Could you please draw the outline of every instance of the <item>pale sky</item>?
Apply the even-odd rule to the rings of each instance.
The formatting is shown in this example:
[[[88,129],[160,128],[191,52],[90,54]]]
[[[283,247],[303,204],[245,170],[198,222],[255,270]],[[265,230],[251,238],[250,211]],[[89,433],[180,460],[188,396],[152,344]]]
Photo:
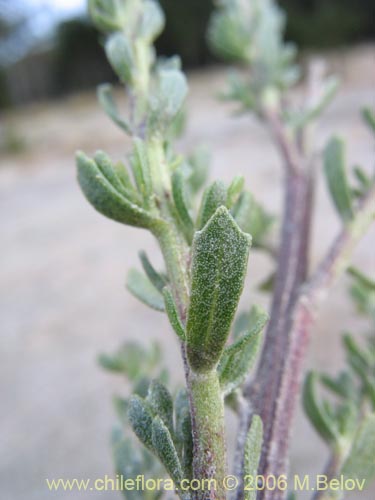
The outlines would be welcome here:
[[[19,0],[12,5],[12,0],[0,0],[0,8],[4,8],[4,14],[11,19],[14,14],[16,15],[22,10],[26,20],[25,25],[17,31],[11,33],[8,39],[2,40],[0,46],[0,65],[10,63],[20,58],[31,49],[34,44],[53,35],[54,29],[60,21],[85,14],[86,8],[86,0]],[[15,11],[12,6],[17,7]]]
[[[86,0],[24,0],[24,2],[32,6],[39,7],[47,7],[47,8],[60,13],[64,16],[83,12],[86,6]]]

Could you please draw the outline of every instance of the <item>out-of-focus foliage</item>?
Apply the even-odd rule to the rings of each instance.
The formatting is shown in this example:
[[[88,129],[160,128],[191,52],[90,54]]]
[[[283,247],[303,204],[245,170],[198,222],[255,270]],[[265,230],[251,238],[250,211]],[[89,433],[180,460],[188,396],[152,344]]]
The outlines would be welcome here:
[[[27,145],[24,139],[13,126],[5,124],[0,127],[0,154],[9,154],[11,155],[21,153],[26,149]]]
[[[360,339],[354,334],[345,333],[342,340],[346,356],[346,366],[338,376],[334,377],[330,375],[312,372],[306,377],[303,398],[304,409],[309,419],[317,432],[329,446],[338,465],[337,473],[352,478],[370,480],[375,474],[375,348],[374,325],[374,304],[375,282],[357,269],[351,269],[352,284],[350,290],[352,297],[360,312],[369,318],[370,328],[366,340]],[[325,388],[328,398],[323,398],[321,394],[321,388]]]

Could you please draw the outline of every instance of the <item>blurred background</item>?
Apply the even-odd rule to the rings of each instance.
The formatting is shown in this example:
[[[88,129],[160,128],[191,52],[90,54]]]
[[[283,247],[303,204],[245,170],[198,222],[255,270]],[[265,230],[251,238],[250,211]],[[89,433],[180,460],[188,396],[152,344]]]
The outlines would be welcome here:
[[[151,237],[143,231],[122,227],[99,216],[84,200],[75,182],[74,153],[79,148],[90,154],[101,147],[117,159],[128,151],[127,139],[106,117],[96,102],[95,85],[115,78],[105,59],[100,36],[87,20],[84,0],[0,0],[0,226],[2,257],[0,264],[0,316],[1,346],[0,479],[3,499],[24,500],[120,498],[120,493],[48,492],[44,478],[95,478],[114,474],[108,437],[116,418],[110,396],[127,392],[125,383],[101,371],[96,360],[98,353],[112,351],[125,339],[136,338],[145,344],[156,339],[162,344],[174,385],[182,378],[178,350],[164,316],[143,307],[123,288],[127,269],[138,266],[137,251],[144,247],[157,262],[161,259]],[[190,82],[189,117],[186,133],[177,146],[185,153],[203,142],[212,152],[212,177],[229,181],[234,173],[243,173],[251,190],[270,212],[279,213],[281,175],[280,162],[263,127],[252,116],[233,117],[233,106],[217,102],[215,97],[225,86],[228,71],[214,60],[205,43],[205,29],[213,5],[207,0],[160,0],[167,16],[167,28],[156,44],[160,54],[180,54]],[[317,149],[321,149],[333,133],[347,138],[349,161],[371,167],[374,161],[374,145],[358,114],[361,107],[375,104],[375,34],[373,0],[279,0],[288,13],[287,37],[301,46],[303,64],[313,57],[325,57],[330,71],[339,74],[342,84],[338,97],[325,114],[317,133]],[[343,278],[320,313],[308,364],[335,373],[342,362],[339,335],[343,329],[361,330],[365,327],[347,297],[347,281]],[[291,466],[294,473],[317,473],[326,457],[326,450],[299,411]],[[311,265],[315,265],[340,227],[320,178]],[[263,255],[252,252],[248,282],[241,306],[256,302],[267,307],[268,297],[256,291],[256,285],[269,274],[273,264]],[[375,230],[371,231],[358,248],[354,261],[366,272],[375,273]],[[299,99],[304,93],[300,87],[294,95]],[[371,493],[356,497],[371,500]],[[236,432],[231,415],[231,435]]]
[[[85,0],[0,0],[0,109],[43,99],[59,97],[78,90],[89,88],[104,80],[113,80],[113,75],[105,59],[98,32],[90,25],[86,17]],[[300,47],[305,49],[346,47],[351,44],[375,39],[375,25],[373,21],[373,2],[368,0],[279,0],[288,15],[287,38],[297,42]],[[158,52],[165,55],[180,54],[185,67],[200,67],[212,63],[213,59],[206,45],[205,35],[207,22],[213,7],[212,0],[192,0],[185,2],[178,0],[160,0],[168,19],[166,30],[157,42]]]

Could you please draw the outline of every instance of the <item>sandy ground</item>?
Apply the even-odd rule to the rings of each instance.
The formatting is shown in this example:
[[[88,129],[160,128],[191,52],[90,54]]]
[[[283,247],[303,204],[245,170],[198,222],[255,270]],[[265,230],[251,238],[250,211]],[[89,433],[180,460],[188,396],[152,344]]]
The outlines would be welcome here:
[[[176,374],[175,383],[181,378],[178,351],[166,319],[159,313],[148,310],[124,290],[125,273],[132,266],[138,266],[137,250],[144,247],[160,262],[160,256],[150,236],[145,232],[116,224],[101,217],[84,201],[75,181],[74,151],[79,148],[91,153],[101,147],[118,159],[128,148],[127,141],[102,113],[92,93],[57,102],[33,106],[3,118],[26,140],[28,148],[19,155],[1,156],[0,181],[1,257],[0,264],[1,394],[0,473],[1,497],[5,500],[24,500],[120,498],[120,493],[48,492],[44,478],[95,478],[113,474],[108,438],[115,419],[110,395],[127,392],[123,381],[104,373],[96,364],[96,354],[116,348],[124,339],[136,338],[145,343],[158,339],[165,349],[168,367]],[[225,71],[217,69],[190,75],[190,118],[187,133],[178,146],[183,152],[202,142],[212,150],[212,176],[229,181],[234,174],[243,173],[251,190],[273,213],[279,210],[281,175],[280,163],[263,128],[251,117],[233,118],[231,106],[218,103],[213,95],[224,86]],[[321,148],[333,132],[347,139],[349,161],[369,166],[374,159],[374,145],[368,132],[361,124],[358,111],[362,106],[375,103],[374,47],[363,47],[335,57],[332,62],[343,78],[343,85],[336,100],[323,117],[317,135],[317,148]],[[307,365],[335,372],[343,359],[339,344],[340,330],[360,327],[363,323],[355,317],[346,293],[347,282],[343,279],[334,289],[322,310],[316,328]],[[293,473],[305,474],[319,472],[326,457],[326,450],[299,411],[293,445],[291,468]],[[314,224],[313,267],[338,231],[339,224],[320,178]],[[253,252],[250,262],[248,284],[242,303],[243,308],[254,302],[267,305],[267,298],[254,292],[254,287],[269,271],[271,262]],[[369,272],[375,273],[375,232],[373,228],[356,251],[355,262]],[[229,431],[232,438],[236,431],[232,417]],[[368,500],[374,496],[369,492],[357,497]]]

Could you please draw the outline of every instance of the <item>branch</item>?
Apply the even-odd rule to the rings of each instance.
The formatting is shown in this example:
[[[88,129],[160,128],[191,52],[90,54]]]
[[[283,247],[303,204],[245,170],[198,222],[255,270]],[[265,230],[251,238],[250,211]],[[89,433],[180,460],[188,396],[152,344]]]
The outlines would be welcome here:
[[[351,257],[356,245],[367,230],[375,218],[375,184],[362,201],[359,206],[352,222],[342,230],[324,259],[310,280],[301,290],[297,300],[289,312],[289,317],[284,320],[284,324],[289,334],[289,340],[284,355],[284,360],[277,392],[272,424],[272,432],[266,436],[265,449],[267,453],[260,473],[265,475],[273,474],[277,476],[286,472],[287,464],[287,456],[296,400],[299,393],[305,355],[314,322],[316,309],[319,304],[333,284],[349,265]],[[282,493],[277,491],[264,491],[260,498],[264,500],[280,500]]]
[[[315,303],[319,302],[324,296],[333,283],[346,269],[349,265],[352,254],[356,246],[368,229],[375,218],[375,183],[360,202],[352,221],[346,225],[336,239],[307,285],[303,293],[310,302]]]
[[[262,112],[263,117],[270,130],[274,140],[274,142],[282,157],[286,168],[287,174],[294,175],[301,171],[301,168],[304,162],[302,157],[295,142],[291,140],[287,130],[280,117],[278,110],[273,110],[269,108],[265,108]]]
[[[253,412],[261,416],[264,429],[264,444],[259,469],[260,475],[267,467],[267,460],[270,452],[269,445],[274,439],[273,434],[274,422],[280,382],[284,370],[285,354],[288,349],[291,315],[299,290],[307,275],[308,255],[309,247],[314,179],[312,175],[303,171],[302,164],[296,143],[291,141],[277,115],[268,113],[268,122],[275,133],[275,139],[279,148],[283,153],[285,165],[285,184],[284,211],[280,238],[281,242],[277,262],[277,271],[269,324],[267,328],[263,350],[257,372],[254,381],[247,384],[244,390],[244,396],[252,405],[242,406],[240,412],[240,431],[238,436],[236,457],[240,457],[240,468],[242,464],[244,441],[251,418]],[[242,492],[240,487],[236,495],[238,500],[242,499]]]

